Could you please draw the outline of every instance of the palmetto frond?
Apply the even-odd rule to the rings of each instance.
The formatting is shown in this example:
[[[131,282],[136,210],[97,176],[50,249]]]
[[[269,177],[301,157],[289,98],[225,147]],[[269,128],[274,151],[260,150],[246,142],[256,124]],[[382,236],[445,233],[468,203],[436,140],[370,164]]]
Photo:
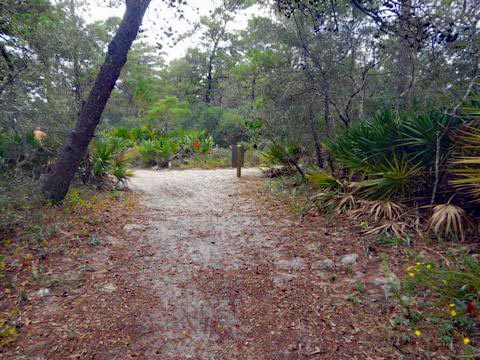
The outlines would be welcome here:
[[[452,237],[460,238],[463,242],[468,229],[472,228],[473,224],[464,209],[449,203],[434,206],[432,214],[427,227],[434,232],[436,236],[445,239]]]
[[[459,189],[467,192],[467,194],[471,196],[473,202],[480,202],[480,128],[469,126],[459,134],[460,149],[459,153],[451,162],[451,171],[455,178],[449,182]]]

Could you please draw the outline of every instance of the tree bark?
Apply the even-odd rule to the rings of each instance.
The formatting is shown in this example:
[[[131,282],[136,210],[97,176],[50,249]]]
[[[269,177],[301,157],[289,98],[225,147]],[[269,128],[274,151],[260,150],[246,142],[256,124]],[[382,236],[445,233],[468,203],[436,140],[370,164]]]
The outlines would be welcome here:
[[[322,154],[319,136],[317,132],[317,125],[316,118],[313,111],[311,103],[308,110],[309,114],[309,120],[311,131],[313,136],[315,149],[317,166],[321,169],[323,167],[323,163]]]
[[[79,50],[76,42],[77,38],[74,42],[72,50],[73,74],[73,90],[75,102],[76,103],[75,116],[78,116],[81,108],[82,100],[81,70],[80,57]],[[71,0],[69,8],[71,20],[73,23],[69,26],[73,26],[75,29],[78,27],[78,23],[76,19],[75,8],[75,4],[74,0]]]
[[[408,103],[409,93],[411,86],[410,74],[412,70],[412,50],[409,41],[410,31],[408,27],[408,22],[412,15],[412,0],[401,0],[401,13],[399,19],[399,32],[397,36],[398,42],[398,54],[396,66],[396,79],[397,107],[397,111],[404,110]]]
[[[329,105],[330,104],[329,93],[329,89],[330,91],[328,84],[323,88],[325,89],[324,96],[324,115],[326,128],[326,132],[327,138],[331,138],[334,129],[333,128],[332,118]],[[332,173],[333,174],[334,173],[334,169],[333,160],[330,154],[327,151],[327,162],[329,166]]]
[[[100,69],[93,87],[86,101],[81,110],[76,124],[59,154],[56,164],[43,185],[43,191],[47,198],[56,201],[62,201],[67,193],[71,182],[80,163],[85,154],[99,122],[104,109],[127,58],[128,51],[136,37],[146,10],[151,0],[127,0],[125,13],[117,32],[109,45],[106,58]]]
[[[253,74],[251,85],[251,109],[253,110],[256,97],[256,74]]]
[[[211,97],[213,85],[213,81],[212,70],[213,72],[212,56],[210,56],[208,67],[207,82],[207,90],[205,94],[205,103],[208,104],[211,102]]]
[[[215,60],[217,48],[220,40],[220,36],[217,36],[219,37],[215,40],[214,45],[212,49],[212,53],[210,54],[209,59],[207,73],[207,89],[205,95],[205,103],[210,104],[212,100],[213,86],[213,61]]]

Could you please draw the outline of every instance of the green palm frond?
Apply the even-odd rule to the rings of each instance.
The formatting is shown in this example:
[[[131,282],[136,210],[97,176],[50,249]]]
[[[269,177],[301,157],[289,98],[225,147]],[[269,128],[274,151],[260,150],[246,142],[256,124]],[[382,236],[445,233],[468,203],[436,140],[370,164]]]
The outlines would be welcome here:
[[[315,172],[307,173],[306,178],[312,185],[314,187],[318,189],[339,189],[343,187],[342,182],[335,177],[324,172],[320,171]]]
[[[448,116],[442,113],[432,113],[418,116],[410,116],[401,121],[399,128],[399,132],[400,138],[396,141],[402,152],[408,154],[410,161],[420,162],[429,167],[432,166],[435,158],[435,151],[437,144],[437,137],[444,129],[451,120]],[[449,145],[449,138],[444,136],[441,140],[441,148],[447,148]]]
[[[358,186],[363,189],[363,194],[368,198],[372,199],[387,200],[397,196],[404,197],[412,193],[415,178],[420,174],[421,170],[420,164],[415,164],[413,165],[405,159],[400,159],[395,155],[392,160],[388,160],[385,165],[380,166],[377,171],[369,175],[369,179],[359,182]]]

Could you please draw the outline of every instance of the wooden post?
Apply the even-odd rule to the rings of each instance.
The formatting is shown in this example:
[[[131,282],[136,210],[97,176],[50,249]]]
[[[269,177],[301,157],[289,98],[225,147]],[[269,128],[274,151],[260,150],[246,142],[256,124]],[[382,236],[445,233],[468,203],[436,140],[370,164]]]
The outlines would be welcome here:
[[[241,174],[242,158],[242,151],[241,146],[239,143],[237,146],[237,159],[236,157],[237,163],[237,177],[241,178]]]

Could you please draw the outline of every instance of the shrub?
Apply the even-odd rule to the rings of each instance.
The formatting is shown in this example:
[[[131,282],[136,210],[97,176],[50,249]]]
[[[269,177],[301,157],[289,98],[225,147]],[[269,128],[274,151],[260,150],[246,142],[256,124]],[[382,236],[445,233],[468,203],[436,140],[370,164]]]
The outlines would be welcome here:
[[[212,135],[215,143],[222,147],[227,148],[242,141],[247,141],[251,135],[246,125],[246,119],[239,110],[232,109],[228,109],[212,106],[204,106],[195,111],[194,115],[191,120],[193,127]]]
[[[393,157],[397,140],[400,138],[399,133],[398,119],[390,112],[383,112],[371,119],[357,124],[333,140],[325,141],[324,146],[334,155],[336,162],[351,171],[358,172],[363,174],[370,173],[382,165],[386,165],[387,161]]]
[[[191,130],[193,131],[184,132],[179,138],[179,142],[183,149],[187,153],[206,153],[210,152],[213,148],[215,144],[213,138],[207,134],[203,131]]]
[[[6,170],[14,170],[18,173],[22,173],[23,176],[31,177],[35,179],[48,170],[48,165],[55,158],[59,144],[54,138],[47,136],[41,143],[34,139],[33,133],[22,134],[6,133],[0,133],[0,170],[2,167]]]
[[[126,149],[121,151],[114,157],[111,168],[110,172],[116,179],[118,183],[125,183],[129,177],[133,176],[133,172],[131,168],[132,161],[137,155],[136,149]]]
[[[165,137],[161,137],[154,140],[146,140],[137,145],[136,148],[142,160],[145,165],[154,165],[165,166],[173,157],[179,150],[179,146],[177,142],[172,139]]]
[[[244,157],[244,165],[247,167],[256,167],[260,165],[261,163],[261,155],[258,150],[249,146],[245,152]]]
[[[201,153],[197,153],[187,158],[183,159],[179,159],[172,162],[172,166],[180,169],[195,168],[211,169],[216,168],[229,168],[231,164],[231,151],[228,149],[217,148],[206,154]]]
[[[130,169],[133,153],[127,140],[116,137],[114,138],[103,138],[93,142],[90,148],[89,164],[86,168],[86,171],[91,173],[96,180],[104,180],[110,175],[114,176],[118,182],[125,182],[132,173]]]
[[[435,159],[435,151],[437,144],[437,134],[443,132],[446,126],[451,122],[452,126],[454,122],[452,118],[440,112],[431,112],[427,114],[415,115],[407,116],[399,122],[399,139],[397,139],[397,144],[402,153],[408,154],[408,158],[411,162],[420,163],[428,168],[433,167]],[[451,141],[448,136],[443,136],[440,145],[440,149],[449,149]]]
[[[282,144],[276,143],[272,143],[263,153],[262,151],[262,156],[266,165],[282,165],[295,168],[303,178],[304,174],[298,163],[302,155],[302,149],[297,145],[289,143]]]

